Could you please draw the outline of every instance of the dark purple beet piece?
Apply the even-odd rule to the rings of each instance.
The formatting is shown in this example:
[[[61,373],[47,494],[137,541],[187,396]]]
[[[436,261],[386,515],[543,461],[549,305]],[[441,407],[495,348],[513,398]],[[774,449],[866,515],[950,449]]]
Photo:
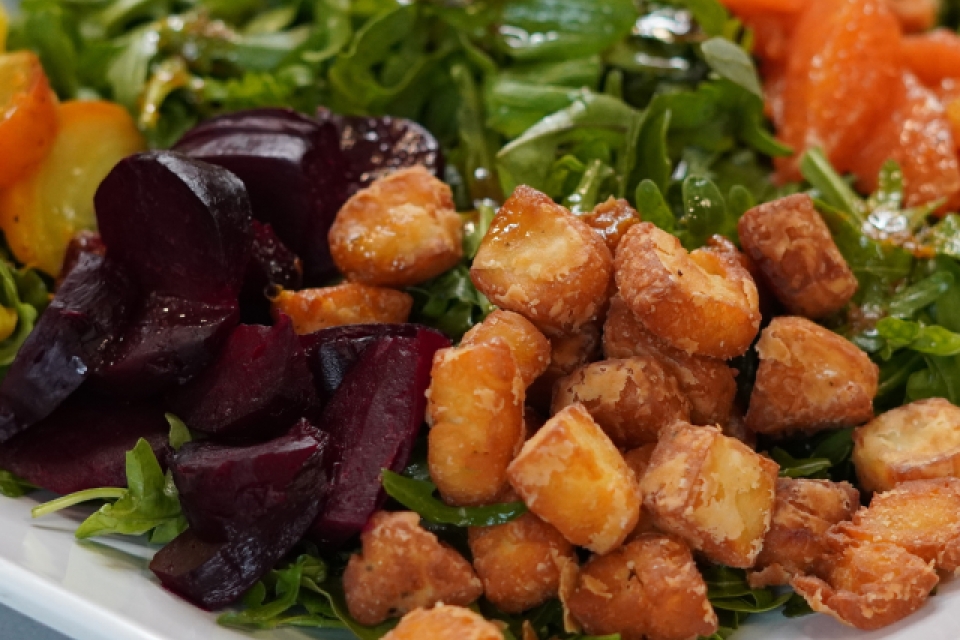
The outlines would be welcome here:
[[[357,534],[385,499],[380,477],[381,469],[385,468],[398,472],[406,466],[414,441],[423,421],[433,356],[437,350],[449,346],[449,340],[433,331],[421,330],[416,337],[383,337],[367,347],[323,412],[321,422],[331,433],[334,450],[339,456],[339,464],[335,469],[329,499],[310,531],[311,537],[321,544],[338,547]]]
[[[239,321],[239,312],[236,304],[211,304],[154,294],[149,296],[121,337],[110,350],[107,364],[93,376],[92,382],[100,392],[125,397],[147,397],[158,393],[174,385],[186,383],[210,364]]]
[[[243,447],[235,447],[203,442],[187,443],[172,459],[171,468],[184,513],[192,529],[205,541],[220,541],[230,539],[250,528],[252,524],[290,503],[303,503],[324,496],[329,480],[331,465],[327,464],[329,436],[310,425],[308,421],[302,420],[283,436],[262,444]]]
[[[318,121],[335,123],[340,132],[340,146],[346,161],[346,178],[348,186],[348,195],[352,195],[359,190],[368,186],[375,180],[398,169],[419,165],[424,166],[439,178],[443,178],[444,162],[439,143],[434,136],[419,124],[406,119],[390,117],[351,117],[334,114],[322,107],[317,113]]]
[[[234,439],[271,437],[291,425],[317,402],[312,379],[305,356],[289,318],[283,317],[272,327],[241,325],[235,329],[212,365],[190,383],[172,392],[167,406],[192,429],[220,437]]]
[[[198,496],[198,503],[185,502],[186,513],[194,513],[190,528],[156,554],[149,566],[165,587],[203,608],[216,609],[236,601],[284,556],[303,536],[318,512],[325,493],[327,468],[325,435],[309,425],[299,424],[285,437],[255,448],[249,447],[232,452],[224,451],[218,468],[216,456],[210,451],[192,454],[192,479],[183,486],[188,492],[212,490],[220,500],[238,500],[259,513],[248,515],[239,513],[240,507],[234,502],[218,505],[216,515],[210,516],[206,511],[214,508],[216,499]],[[226,541],[204,541],[193,523],[200,522],[200,531],[209,527],[226,530]],[[211,486],[221,480],[232,484],[237,491]],[[301,466],[294,470],[279,468],[286,464],[295,464],[301,461]],[[256,480],[243,475],[250,472],[258,474]],[[198,522],[194,509],[203,510]],[[262,496],[255,483],[258,479],[261,483]],[[238,509],[231,514],[229,508]]]
[[[241,310],[244,320],[249,323],[270,324],[270,302],[268,296],[271,290],[276,287],[288,290],[296,290],[302,287],[303,272],[301,260],[277,237],[271,225],[253,220],[253,243],[252,256],[247,268],[243,288],[240,297]]]
[[[168,444],[169,426],[160,407],[152,404],[90,403],[71,400],[63,405],[47,418],[0,446],[0,468],[7,470],[42,488],[61,494],[101,487],[126,487],[125,454],[134,447],[140,438],[147,439],[164,468],[171,452]]]
[[[117,264],[100,255],[84,253],[23,345],[0,387],[0,443],[47,417],[61,404],[94,372],[102,368],[105,352],[120,333],[137,302],[138,290]]]
[[[347,197],[343,162],[337,129],[332,123],[319,123],[285,110],[259,110],[254,112],[228,115],[205,122],[189,132],[174,148],[178,151],[198,159],[224,167],[234,173],[246,184],[256,219],[271,224],[278,237],[303,260],[304,279],[309,284],[320,284],[337,273],[329,249],[327,237],[334,218]]]
[[[244,185],[238,178],[222,168],[169,152],[149,152],[128,157],[116,165],[97,190],[95,204],[100,232],[109,254],[137,278],[145,290],[188,299],[219,303],[235,300],[240,290],[251,251],[250,202]]]
[[[65,279],[77,264],[81,255],[85,253],[92,253],[100,255],[105,255],[106,251],[106,247],[103,243],[99,233],[92,231],[79,231],[71,240],[67,247],[60,273],[57,278],[56,283],[56,288],[60,287]]]

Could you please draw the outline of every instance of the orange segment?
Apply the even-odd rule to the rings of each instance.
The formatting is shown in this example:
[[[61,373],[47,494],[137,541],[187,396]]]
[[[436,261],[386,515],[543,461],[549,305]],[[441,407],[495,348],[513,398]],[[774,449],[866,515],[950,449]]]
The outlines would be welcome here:
[[[50,87],[38,57],[30,52],[22,51],[14,53],[0,55],[0,188],[8,186],[27,173],[30,168],[45,158],[52,146],[57,132],[57,99]]]
[[[0,192],[0,223],[12,251],[21,262],[55,276],[59,272],[67,244],[76,231],[95,228],[93,196],[101,181],[120,159],[145,148],[145,144],[130,115],[121,106],[106,102],[77,102],[64,103],[60,109],[60,132],[49,155],[26,176],[8,189]]]
[[[928,33],[903,37],[901,52],[905,66],[925,84],[932,87],[938,86],[943,80],[950,78],[960,78],[960,36],[945,29],[938,29]]]

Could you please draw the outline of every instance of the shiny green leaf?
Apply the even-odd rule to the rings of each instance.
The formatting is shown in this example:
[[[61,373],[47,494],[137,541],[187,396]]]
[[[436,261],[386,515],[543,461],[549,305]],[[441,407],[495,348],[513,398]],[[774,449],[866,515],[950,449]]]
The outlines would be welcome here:
[[[506,523],[516,519],[528,511],[522,502],[508,503],[479,507],[454,507],[447,505],[433,495],[437,487],[430,482],[411,479],[384,469],[382,473],[383,486],[389,496],[430,522],[454,525],[460,527],[483,526],[492,526]]]

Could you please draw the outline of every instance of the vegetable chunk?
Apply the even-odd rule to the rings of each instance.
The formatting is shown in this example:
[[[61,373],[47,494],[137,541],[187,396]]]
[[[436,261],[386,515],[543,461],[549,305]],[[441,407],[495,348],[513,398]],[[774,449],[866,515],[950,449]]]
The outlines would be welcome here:
[[[776,497],[770,530],[766,534],[761,552],[757,559],[755,572],[748,575],[751,586],[755,588],[787,584],[790,578],[812,570],[816,562],[829,551],[826,535],[831,526],[839,522],[850,519],[859,505],[859,492],[848,483],[836,483],[825,480],[778,478],[776,488]]]
[[[713,561],[733,567],[747,568],[753,566],[771,522],[778,468],[775,462],[758,454],[739,441],[722,435],[717,429],[678,423],[663,431],[641,484],[645,507],[649,510],[658,529],[677,535]]]
[[[510,311],[496,310],[482,322],[471,329],[462,337],[461,346],[484,343],[500,337],[509,347],[520,372],[525,389],[546,371],[551,361],[551,346],[549,341],[535,326],[522,316]]]
[[[811,198],[805,194],[798,194],[755,207],[743,215],[738,224],[739,237],[745,252],[758,265],[776,296],[791,313],[814,319],[828,316],[844,307],[857,290],[857,280],[839,251],[825,223],[814,208]]]
[[[521,375],[506,343],[497,337],[490,342],[439,351],[434,359],[428,398],[427,418],[430,425],[428,459],[431,476],[445,501],[456,506],[481,505],[493,502],[507,484],[507,467],[518,451],[523,441],[523,387]]]
[[[622,640],[642,640],[647,637],[662,640],[686,640],[700,636],[710,636],[716,632],[718,625],[717,617],[707,597],[706,585],[698,571],[689,548],[682,542],[669,536],[649,533],[605,556],[595,556],[582,567],[574,592],[566,598],[566,604],[587,633],[594,635],[619,634]]]
[[[397,324],[407,322],[414,301],[409,294],[391,289],[346,282],[338,286],[297,291],[281,291],[272,299],[273,315],[285,314],[290,317],[297,334],[302,335],[335,326],[374,323]]]
[[[853,459],[861,485],[868,491],[884,491],[892,489],[901,482],[927,478],[960,477],[960,408],[941,398],[931,398],[917,401],[884,413],[854,432],[854,444]]]
[[[582,404],[615,444],[620,447],[630,448],[657,441],[659,430],[679,420],[688,421],[690,416],[690,403],[682,394],[676,379],[651,357],[637,357],[629,359],[609,360],[584,366],[556,383],[553,401],[553,412],[557,413],[565,407],[577,403]]]
[[[858,540],[896,544],[945,571],[956,571],[960,566],[960,479],[952,478],[908,481],[899,485],[894,489],[874,496],[868,508],[862,509],[855,514],[851,523],[843,523],[837,528],[840,532]]]
[[[671,346],[687,353],[720,358],[736,357],[747,350],[759,330],[760,317],[758,292],[753,279],[735,256],[721,252],[698,250],[688,254],[677,238],[648,223],[641,223],[629,229],[618,247],[615,264],[617,284],[624,302],[650,332]]]
[[[635,526],[639,517],[641,499],[638,485],[634,475],[614,445],[581,404],[575,404],[564,409],[554,416],[528,441],[508,469],[510,483],[533,513],[554,526],[572,543],[602,554],[618,547]]]
[[[421,166],[401,170],[379,179],[350,198],[339,212],[329,232],[331,254],[336,265],[349,281],[375,286],[398,287],[412,286],[430,279],[455,266],[462,256],[462,231],[460,218],[456,213],[450,188]]]
[[[441,604],[431,609],[416,609],[403,617],[397,627],[385,635],[382,640],[477,640],[503,640],[503,635],[495,625],[469,609]]]
[[[516,189],[497,214],[481,244],[471,270],[471,278],[478,289],[499,307],[520,313],[548,334],[556,335],[573,332],[597,318],[607,300],[612,269],[612,257],[602,238],[581,220],[543,194],[529,187],[521,186]]]
[[[361,536],[362,553],[351,556],[343,577],[343,582],[347,605],[351,615],[361,624],[374,625],[422,607],[429,607],[441,603],[466,606],[476,600],[482,593],[482,585],[467,561],[453,549],[439,542],[436,536],[420,527],[418,514],[411,512],[377,512],[371,519]]]
[[[861,424],[873,417],[872,403],[878,387],[879,369],[863,351],[840,336],[808,320],[797,317],[781,317],[773,320],[764,331],[756,347],[760,357],[760,364],[745,420],[748,428],[758,433],[777,434],[793,431],[815,431]]]
[[[730,419],[737,390],[735,372],[722,360],[693,355],[669,346],[648,331],[618,295],[611,302],[603,332],[603,347],[606,358],[624,358],[649,356],[655,358],[664,369],[675,377],[683,394],[689,399],[691,406],[691,423],[698,425],[725,425]]]

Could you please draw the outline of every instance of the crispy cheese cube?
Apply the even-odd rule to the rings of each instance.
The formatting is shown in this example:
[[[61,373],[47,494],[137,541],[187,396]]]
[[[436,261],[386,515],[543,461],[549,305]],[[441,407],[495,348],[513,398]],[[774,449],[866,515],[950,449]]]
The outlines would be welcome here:
[[[630,467],[638,481],[641,481],[649,465],[654,451],[656,447],[656,443],[649,443],[639,447],[628,451],[623,454],[625,462]],[[639,535],[656,531],[652,517],[647,509],[641,505],[640,517],[636,526],[627,539],[628,542],[636,539]]]
[[[810,571],[818,560],[829,552],[826,536],[832,525],[850,519],[859,506],[859,492],[848,483],[836,483],[825,480],[778,478],[776,488],[776,499],[770,528],[765,537],[762,549],[755,566],[756,571],[747,575],[753,588],[788,584],[790,578]]]
[[[546,415],[550,412],[554,386],[558,380],[600,357],[600,330],[596,324],[587,324],[575,333],[549,337],[551,351],[549,364],[545,372],[534,381],[527,391],[527,402]]]
[[[554,526],[573,544],[586,547],[597,553],[605,553],[619,546],[637,524],[640,508],[640,493],[635,477],[614,445],[581,405],[572,405],[557,413],[527,442],[508,470],[510,483],[533,513]]]
[[[954,478],[937,479],[908,481],[898,485],[895,489],[874,495],[868,508],[862,509],[853,516],[852,522],[839,525],[837,529],[853,539],[897,544],[927,562],[935,562],[939,569],[952,572],[960,568],[960,479]]]
[[[353,283],[346,283],[337,286],[296,291],[281,291],[271,299],[274,316],[285,314],[291,318],[296,333],[300,335],[308,334],[330,327],[353,324],[372,323],[403,323],[408,320],[414,300],[409,294],[396,290]]]
[[[744,214],[738,224],[739,237],[744,250],[759,267],[769,287],[790,313],[814,319],[825,317],[842,309],[857,291],[858,281],[838,249],[828,228],[815,208],[809,195],[797,194],[755,207]]]
[[[813,610],[828,614],[845,624],[864,630],[875,630],[897,622],[921,607],[939,580],[931,565],[897,545],[882,543],[859,543],[840,536],[830,537],[831,553],[820,561],[814,574],[796,577],[791,580],[791,585],[797,593],[804,597]]]
[[[711,560],[731,567],[748,568],[754,564],[770,524],[775,498],[775,487],[779,468],[775,462],[758,454],[737,440],[723,435],[718,429],[678,423],[663,431],[641,484],[645,508],[651,513],[656,528],[680,537]]]
[[[456,265],[462,257],[462,221],[456,212],[450,188],[420,165],[398,171],[379,179],[350,198],[339,211],[329,233],[330,250],[335,264],[349,281],[376,286],[403,287],[415,285],[439,275]]]
[[[853,459],[861,485],[868,491],[887,491],[904,481],[928,478],[960,477],[960,408],[941,398],[932,398],[914,402],[886,412],[854,431],[854,446]]]
[[[468,535],[475,571],[483,583],[485,597],[502,611],[509,613],[519,613],[537,606],[558,595],[561,568],[563,560],[576,562],[574,548],[556,528],[528,512],[512,522],[491,527],[471,527]]]
[[[524,392],[522,378],[507,344],[499,337],[487,342],[439,351],[434,357],[428,398],[427,419],[431,426],[428,438],[428,461],[431,477],[445,501],[454,506],[473,506],[492,503],[507,485],[507,467],[519,450],[524,438],[523,407]]]
[[[363,625],[376,625],[392,617],[397,617],[421,607],[429,607],[441,602],[466,606],[476,600],[482,593],[482,585],[468,562],[453,549],[440,543],[435,535],[420,528],[420,517],[414,512],[378,512],[373,516],[361,535],[362,552],[351,556],[343,577],[344,592],[350,615]]]
[[[747,427],[756,433],[777,434],[794,431],[814,431],[862,424],[873,417],[873,399],[878,388],[879,368],[858,347],[836,334],[806,319],[797,317],[778,317],[764,331],[756,346],[760,361],[748,411],[745,417]]]
[[[521,374],[525,388],[546,371],[550,363],[551,353],[551,343],[535,326],[522,316],[511,311],[497,310],[487,316],[484,321],[470,329],[462,338],[461,346],[465,346],[489,341],[494,338],[501,338],[510,348]]]
[[[607,201],[600,203],[589,213],[580,217],[584,222],[602,237],[612,255],[616,251],[618,244],[629,228],[641,221],[639,213],[626,200],[610,197]]]
[[[504,636],[496,625],[470,610],[462,607],[441,604],[431,609],[417,609],[405,615],[394,629],[383,636],[382,640],[502,640]]]
[[[547,196],[529,187],[519,186],[499,210],[481,244],[471,269],[471,277],[477,288],[497,306],[523,315],[545,332],[555,335],[573,332],[597,318],[608,299],[612,265],[612,257],[602,238],[582,221]]]
[[[669,536],[649,533],[606,555],[593,557],[581,568],[575,589],[564,601],[586,633],[593,635],[620,634],[621,640],[643,640],[648,637],[663,640],[687,640],[701,636],[712,636],[718,628],[717,617],[707,597],[707,590],[689,549],[684,543]]]
[[[555,386],[552,407],[553,414],[572,404],[582,404],[618,447],[631,448],[647,443],[656,442],[660,429],[679,420],[688,421],[690,417],[690,403],[680,391],[678,381],[652,357],[636,357],[627,359],[608,360],[584,366],[558,381]]]
[[[615,296],[611,301],[603,331],[603,350],[606,358],[627,358],[637,356],[647,356],[655,358],[678,381],[681,390],[691,403],[691,423],[698,425],[724,425],[730,420],[737,391],[736,372],[722,360],[689,354],[664,343],[647,330],[619,296]]]

